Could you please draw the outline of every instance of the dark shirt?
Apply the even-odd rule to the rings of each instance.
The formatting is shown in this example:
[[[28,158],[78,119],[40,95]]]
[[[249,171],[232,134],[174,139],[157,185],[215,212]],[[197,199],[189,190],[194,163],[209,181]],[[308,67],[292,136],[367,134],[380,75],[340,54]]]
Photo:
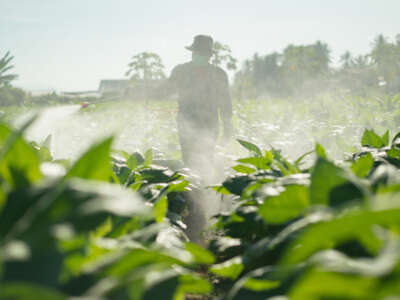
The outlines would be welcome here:
[[[203,128],[218,128],[218,113],[220,113],[221,118],[225,126],[230,126],[232,115],[232,107],[227,74],[224,70],[211,64],[203,65],[197,65],[191,62],[188,62],[175,67],[172,71],[169,81],[179,93],[179,105],[178,120],[192,122],[197,126]]]

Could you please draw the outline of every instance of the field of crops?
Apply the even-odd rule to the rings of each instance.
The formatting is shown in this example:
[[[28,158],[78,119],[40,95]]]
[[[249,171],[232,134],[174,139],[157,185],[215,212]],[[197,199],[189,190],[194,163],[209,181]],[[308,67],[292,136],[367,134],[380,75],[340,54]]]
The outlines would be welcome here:
[[[140,300],[167,299],[280,300],[355,299],[400,299],[400,136],[397,132],[400,124],[400,97],[364,98],[328,96],[311,99],[248,100],[234,103],[235,140],[218,147],[217,160],[218,175],[211,184],[182,166],[175,122],[176,104],[168,101],[143,103],[119,102],[93,104],[82,110],[77,106],[51,108],[39,118],[32,117],[32,109],[20,110],[15,114],[0,125],[0,299],[129,299]],[[189,241],[191,220],[198,209],[216,213],[203,233],[204,241],[199,244]],[[196,200],[212,206],[213,210],[198,204]]]

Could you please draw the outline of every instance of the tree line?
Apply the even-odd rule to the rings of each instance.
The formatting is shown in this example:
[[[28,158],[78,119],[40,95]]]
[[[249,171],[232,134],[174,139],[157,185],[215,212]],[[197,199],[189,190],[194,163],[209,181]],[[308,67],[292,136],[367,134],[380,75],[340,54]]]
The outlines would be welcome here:
[[[238,98],[257,97],[261,95],[278,96],[293,96],[299,94],[311,95],[323,91],[340,90],[363,95],[380,90],[386,93],[400,93],[400,34],[398,34],[393,42],[382,35],[377,36],[372,43],[371,51],[364,55],[354,55],[348,51],[341,55],[338,67],[332,65],[331,51],[326,43],[319,41],[309,45],[289,45],[281,52],[275,52],[263,55],[254,54],[252,58],[245,60],[241,68],[234,76],[233,90]]]
[[[320,92],[343,91],[364,96],[375,92],[400,93],[400,34],[398,34],[393,41],[381,34],[373,40],[370,52],[362,55],[354,55],[348,51],[340,56],[340,65],[332,66],[331,51],[326,43],[320,41],[307,45],[289,45],[281,52],[275,52],[262,55],[256,53],[250,58],[245,60],[238,70],[238,62],[229,46],[218,41],[214,43],[214,49],[211,63],[234,73],[232,84],[232,93],[237,99],[264,97],[287,97],[299,95],[313,95]],[[151,52],[141,52],[131,57],[125,76],[134,84],[141,84],[150,88],[155,85],[151,84],[166,78],[164,65],[159,55]],[[11,64],[13,58],[8,51],[0,60],[0,103],[7,105],[18,104],[25,102],[27,97],[23,91],[12,86],[11,82],[19,76],[8,72],[14,68]]]

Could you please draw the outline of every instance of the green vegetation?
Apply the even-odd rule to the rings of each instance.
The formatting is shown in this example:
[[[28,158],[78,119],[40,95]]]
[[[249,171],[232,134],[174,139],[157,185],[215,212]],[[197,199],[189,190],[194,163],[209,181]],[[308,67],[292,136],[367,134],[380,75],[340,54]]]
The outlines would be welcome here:
[[[65,138],[62,148],[74,148],[79,141],[86,144],[99,132],[119,131],[118,138],[106,137],[98,140],[76,159],[61,159],[53,153],[52,145],[60,146],[56,136],[48,136],[42,143],[25,138],[38,120],[34,117],[14,128],[19,115],[51,105],[72,104],[79,100],[52,95],[35,98],[9,84],[13,78],[6,74],[0,89],[1,116],[0,132],[0,299],[127,299],[138,300],[169,299],[274,300],[278,299],[311,300],[316,299],[375,300],[400,298],[400,133],[396,133],[400,125],[399,95],[396,80],[400,72],[393,60],[398,58],[399,41],[392,43],[378,36],[370,54],[353,58],[350,53],[344,53],[340,70],[331,69],[328,45],[321,42],[309,45],[287,47],[281,55],[276,53],[262,57],[257,55],[237,73],[233,91],[242,97],[234,102],[234,124],[237,140],[218,148],[215,163],[222,178],[218,184],[206,188],[196,175],[182,166],[175,129],[176,104],[166,100],[143,102],[129,100],[92,103],[86,108],[74,113],[61,130]],[[206,234],[206,247],[191,243],[187,237],[187,225],[191,206],[200,193],[221,197],[221,203],[232,203],[223,211],[219,210]],[[133,56],[130,75],[139,80],[161,79],[162,63],[157,55]],[[333,93],[301,93],[316,75],[320,83],[346,78],[352,91],[342,90]],[[232,69],[237,65],[228,46],[218,43],[213,63]],[[8,53],[3,60],[2,75],[10,69],[10,57]],[[367,85],[375,79],[386,84],[381,89]],[[285,97],[270,98],[287,90]]]
[[[2,87],[8,85],[19,76],[12,74],[4,74],[15,67],[9,63],[15,58],[12,56],[10,56],[10,52],[7,52],[0,60],[0,87]]]
[[[330,49],[327,44],[320,41],[310,45],[289,45],[280,53],[276,52],[263,55],[255,54],[252,58],[245,61],[241,69],[235,76],[234,91],[239,98],[245,98],[265,95],[282,97],[304,95],[308,96],[323,92],[337,92],[337,90],[344,90],[357,95],[370,96],[376,93],[391,94],[400,92],[400,66],[398,62],[400,55],[400,42],[398,35],[393,43],[383,35],[379,35],[374,41],[370,53],[363,55],[353,56],[348,50],[340,57],[340,67],[333,67],[331,63]]]
[[[379,135],[372,130],[365,130],[361,139],[362,148],[342,164],[331,161],[322,145],[317,144],[314,150],[293,161],[286,159],[277,149],[265,150],[243,139],[238,144],[250,155],[237,160],[233,173],[213,189],[223,197],[230,197],[234,203],[232,210],[217,215],[207,250],[188,242],[185,233],[185,220],[191,197],[200,187],[191,173],[170,170],[171,161],[155,159],[153,151],[129,153],[121,150],[111,150],[112,139],[108,138],[96,143],[75,161],[54,160],[48,147],[50,138],[40,144],[28,142],[21,136],[34,120],[32,118],[17,131],[3,123],[0,127],[0,165],[1,185],[0,214],[1,282],[0,299],[139,299],[204,299],[218,297],[225,299],[265,299],[280,296],[284,299],[382,299],[399,295],[399,235],[400,205],[399,201],[400,133],[390,139],[389,132]],[[312,155],[316,158],[308,167],[304,167],[304,161]]]

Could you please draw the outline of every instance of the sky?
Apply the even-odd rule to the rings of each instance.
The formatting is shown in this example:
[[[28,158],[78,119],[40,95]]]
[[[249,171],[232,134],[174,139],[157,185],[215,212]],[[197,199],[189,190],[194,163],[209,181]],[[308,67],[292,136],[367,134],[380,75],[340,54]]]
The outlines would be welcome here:
[[[145,0],[0,0],[0,58],[9,50],[14,57],[14,72],[20,76],[13,84],[28,90],[41,90],[76,91],[97,90],[101,79],[123,79],[131,56],[143,51],[150,51],[159,54],[163,60],[168,75],[173,66],[189,60],[191,54],[183,47],[191,44],[195,34],[210,34],[214,39],[230,46],[235,57],[242,61],[250,57],[256,52],[262,55],[275,51],[281,51],[289,44],[309,44],[319,40],[328,43],[335,63],[340,55],[348,50],[355,54],[366,54],[370,49],[372,41],[379,33],[393,39],[400,30],[400,0],[338,0],[334,1],[320,0],[206,0],[196,1],[188,0]]]

